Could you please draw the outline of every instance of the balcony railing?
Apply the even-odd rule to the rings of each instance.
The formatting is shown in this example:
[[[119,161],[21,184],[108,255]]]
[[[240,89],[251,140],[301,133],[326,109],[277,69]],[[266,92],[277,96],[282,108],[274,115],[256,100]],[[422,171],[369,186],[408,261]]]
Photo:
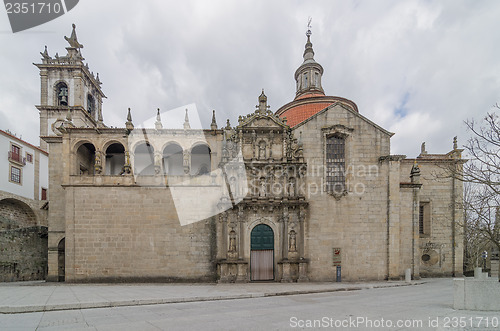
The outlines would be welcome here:
[[[26,158],[21,156],[20,154],[12,153],[12,151],[9,151],[8,154],[8,159],[9,161],[23,166],[26,165]]]

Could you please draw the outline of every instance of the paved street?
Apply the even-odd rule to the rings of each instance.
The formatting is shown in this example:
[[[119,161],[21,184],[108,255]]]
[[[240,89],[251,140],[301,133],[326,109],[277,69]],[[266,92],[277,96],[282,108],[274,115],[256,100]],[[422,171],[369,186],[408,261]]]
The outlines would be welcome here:
[[[105,308],[80,309],[12,314],[0,314],[0,329],[5,330],[199,330],[264,330],[317,329],[337,326],[337,329],[370,330],[499,330],[500,312],[485,312],[455,311],[453,307],[452,279],[431,279],[420,285],[379,288],[368,288],[364,286],[345,285],[355,290],[295,295],[261,296],[250,298],[132,306]],[[223,285],[219,290],[219,285],[198,285],[198,290],[209,287],[214,294],[219,291],[223,295],[229,295],[231,291],[240,292],[238,285]],[[146,292],[150,289],[148,285],[129,285],[129,290]],[[102,288],[125,290],[125,285],[109,285]],[[269,289],[280,284],[255,284]],[[254,294],[261,293],[262,288],[254,287]],[[241,286],[248,290],[254,284],[245,284]],[[179,289],[184,285],[171,285]],[[0,292],[3,290],[9,286],[2,286]],[[96,286],[89,286],[90,290]],[[117,298],[121,294],[116,292]],[[127,297],[126,292],[121,295]]]

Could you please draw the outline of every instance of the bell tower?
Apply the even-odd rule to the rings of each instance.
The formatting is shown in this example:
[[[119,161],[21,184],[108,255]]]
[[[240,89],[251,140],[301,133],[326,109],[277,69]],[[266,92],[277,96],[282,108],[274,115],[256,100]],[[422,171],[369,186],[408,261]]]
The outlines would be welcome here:
[[[40,137],[61,135],[61,130],[68,122],[77,127],[104,127],[102,113],[102,100],[105,96],[101,89],[99,74],[95,76],[89,69],[88,64],[84,64],[84,59],[81,53],[82,44],[78,42],[75,23],[70,37],[64,37],[70,46],[66,48],[67,54],[60,57],[57,52],[54,57],[49,56],[46,45],[44,51],[40,53],[42,57],[40,64],[33,64],[40,69],[41,87],[41,104],[36,106],[40,113]],[[42,149],[47,150],[47,143],[40,138],[40,145]]]
[[[303,56],[304,61],[295,73],[296,87],[296,95],[295,100],[299,99],[307,95],[314,96],[324,96],[325,94],[321,82],[323,71],[323,67],[314,60],[314,53],[310,39],[312,33],[309,28],[306,33],[307,39]]]

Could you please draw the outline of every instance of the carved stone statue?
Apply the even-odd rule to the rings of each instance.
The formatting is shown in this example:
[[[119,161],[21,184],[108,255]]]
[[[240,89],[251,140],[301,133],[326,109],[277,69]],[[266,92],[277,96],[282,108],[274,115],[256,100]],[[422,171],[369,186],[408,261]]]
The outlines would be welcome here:
[[[291,230],[289,234],[289,251],[292,252],[296,252],[296,232],[293,230]]]
[[[155,174],[158,175],[160,174],[161,170],[162,158],[162,154],[159,152],[155,152],[154,155],[154,164]]]
[[[190,155],[189,151],[184,151],[183,156],[183,166],[185,174],[188,174],[189,172]]]
[[[266,196],[266,182],[265,178],[261,178],[259,184],[260,188],[259,191],[259,196],[264,197]]]
[[[229,247],[228,251],[231,252],[236,252],[236,234],[234,230],[233,229],[230,233]]]
[[[288,196],[295,196],[295,180],[294,178],[290,178],[288,185]]]
[[[95,155],[95,160],[94,169],[96,174],[101,174],[102,172],[102,153],[100,150],[96,150]]]
[[[126,174],[130,174],[131,172],[130,154],[127,150],[125,153],[125,162],[122,170],[120,174],[121,175]]]
[[[265,141],[261,141],[259,144],[258,149],[258,159],[262,159],[261,160],[266,158],[266,145]]]

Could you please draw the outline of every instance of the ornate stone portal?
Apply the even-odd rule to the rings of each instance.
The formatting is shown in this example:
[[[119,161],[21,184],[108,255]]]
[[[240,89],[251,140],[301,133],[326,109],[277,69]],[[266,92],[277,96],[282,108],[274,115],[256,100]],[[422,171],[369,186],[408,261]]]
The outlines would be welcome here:
[[[301,142],[295,139],[289,126],[268,109],[266,96],[263,91],[259,98],[259,104],[255,112],[245,117],[240,117],[238,126],[234,129],[229,126],[224,129],[224,142],[221,168],[226,169],[226,174],[230,201],[221,201],[219,205],[222,210],[228,209],[219,215],[217,226],[218,239],[217,250],[219,282],[244,282],[252,279],[257,280],[251,273],[258,272],[259,262],[257,257],[251,258],[252,244],[251,232],[258,224],[265,224],[272,229],[274,241],[272,246],[273,270],[272,279],[278,281],[307,281],[306,270],[307,261],[304,257],[304,221],[308,204],[305,198],[305,177],[307,166],[303,159]],[[236,159],[244,162],[232,163]]]

